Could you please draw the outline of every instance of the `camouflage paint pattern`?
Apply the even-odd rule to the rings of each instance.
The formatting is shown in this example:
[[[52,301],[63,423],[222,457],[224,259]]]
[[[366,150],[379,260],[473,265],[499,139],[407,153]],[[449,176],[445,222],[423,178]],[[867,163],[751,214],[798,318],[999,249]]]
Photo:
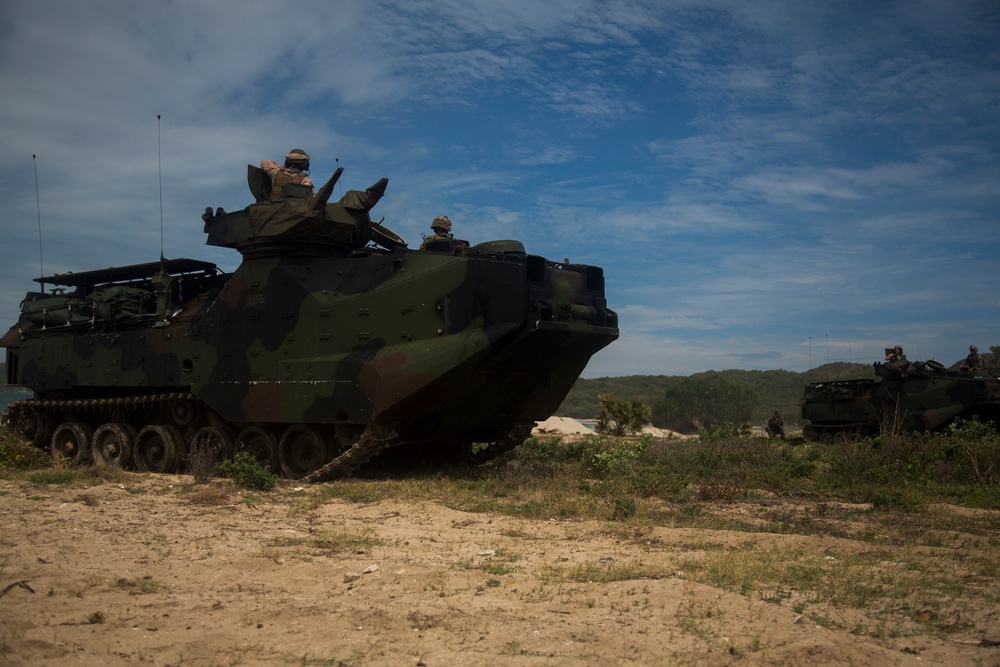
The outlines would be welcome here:
[[[221,274],[213,264],[183,259],[38,279],[73,290],[65,295],[28,294],[19,321],[0,342],[8,348],[9,381],[33,389],[39,400],[74,401],[163,394],[192,395],[204,410],[187,427],[214,425],[234,433],[256,423],[273,429],[277,437],[291,424],[314,424],[351,440],[369,423],[393,424],[394,444],[422,445],[501,441],[520,423],[544,420],[555,411],[594,353],[618,338],[617,315],[605,304],[603,271],[599,267],[553,262],[527,253],[519,241],[499,241],[446,247],[441,251],[414,251],[388,230],[371,222],[368,212],[385,190],[385,179],[363,192],[351,191],[337,204],[325,203],[339,172],[313,198],[279,203],[258,202],[244,210],[205,218],[209,244],[239,249],[244,259],[233,274]],[[63,411],[54,421],[82,419],[95,428],[113,416],[99,410],[90,419]],[[94,295],[107,293],[123,303],[112,308],[92,303]],[[129,418],[137,430],[160,415]],[[168,401],[170,411],[185,411]]]
[[[979,374],[949,371],[934,362],[912,362],[902,366],[875,363],[874,368],[878,378],[823,382],[807,385],[800,403],[802,418],[811,422],[803,431],[806,438],[826,441],[845,436],[862,436],[893,432],[933,431],[942,428],[958,417],[966,418],[976,416],[984,420],[1000,421],[1000,380]]]

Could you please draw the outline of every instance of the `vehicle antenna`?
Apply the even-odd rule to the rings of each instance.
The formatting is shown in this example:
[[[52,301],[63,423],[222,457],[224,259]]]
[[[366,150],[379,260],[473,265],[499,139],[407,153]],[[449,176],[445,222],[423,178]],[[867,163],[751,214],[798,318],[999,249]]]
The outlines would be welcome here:
[[[42,249],[42,235],[40,211],[40,202],[38,181],[37,172],[37,165],[36,154],[32,154],[33,162],[36,192],[36,208],[38,220],[39,246],[40,272],[40,277],[44,277],[44,269]],[[44,295],[45,289],[45,283],[41,282],[41,290]]]
[[[340,183],[338,178],[338,183],[341,197],[343,197],[342,183]],[[335,157],[335,161],[337,166],[338,169],[339,167],[339,157]]]
[[[916,348],[917,354],[916,359],[920,359],[921,357],[919,347],[919,343],[918,343],[916,334],[914,334],[914,343]]]
[[[160,130],[160,122],[161,116],[157,113],[157,134],[158,156],[159,199],[160,225],[160,256],[161,264],[164,259],[163,222],[163,203],[162,180],[162,172]]]

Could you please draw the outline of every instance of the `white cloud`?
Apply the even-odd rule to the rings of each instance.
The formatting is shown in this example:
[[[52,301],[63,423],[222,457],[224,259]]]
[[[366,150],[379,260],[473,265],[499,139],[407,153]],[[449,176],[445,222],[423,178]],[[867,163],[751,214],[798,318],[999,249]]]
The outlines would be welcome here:
[[[293,8],[272,3],[201,3],[186,0],[170,3],[6,3],[1,11],[0,76],[6,99],[0,107],[0,200],[5,242],[0,251],[0,312],[12,317],[37,268],[37,233],[32,154],[36,154],[47,271],[75,270],[147,260],[159,252],[159,181],[163,182],[164,239],[167,253],[234,263],[237,254],[204,246],[199,215],[206,205],[236,209],[249,203],[243,166],[300,146],[312,153],[314,181],[345,165],[343,189],[364,188],[383,175],[390,178],[389,191],[374,213],[403,235],[418,240],[436,214],[448,213],[468,240],[520,237],[532,252],[605,266],[611,306],[622,312],[622,339],[597,357],[591,372],[686,372],[751,364],[805,367],[809,335],[877,347],[916,331],[924,348],[946,358],[968,338],[989,346],[1000,290],[1000,118],[1000,71],[995,40],[1000,17],[983,3],[792,4],[781,2],[584,0],[304,2]]]

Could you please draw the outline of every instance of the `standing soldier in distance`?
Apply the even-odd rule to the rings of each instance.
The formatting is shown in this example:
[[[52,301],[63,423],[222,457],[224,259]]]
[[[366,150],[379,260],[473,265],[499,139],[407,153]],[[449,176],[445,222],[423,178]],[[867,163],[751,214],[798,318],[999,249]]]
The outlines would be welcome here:
[[[772,416],[768,418],[766,426],[766,431],[769,437],[773,438],[776,437],[784,439],[784,429],[783,420],[779,409],[775,408]]]

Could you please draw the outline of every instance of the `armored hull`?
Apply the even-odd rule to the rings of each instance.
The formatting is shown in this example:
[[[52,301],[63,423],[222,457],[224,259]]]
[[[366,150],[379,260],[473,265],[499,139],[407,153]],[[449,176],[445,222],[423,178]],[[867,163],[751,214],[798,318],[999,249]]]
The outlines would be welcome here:
[[[800,405],[802,418],[810,422],[802,431],[807,439],[830,442],[879,434],[939,430],[957,418],[979,417],[984,420],[1000,420],[1000,381],[984,375],[950,371],[934,361],[894,364],[874,364],[875,378],[812,383],[806,387]]]
[[[263,200],[239,212],[206,216],[207,243],[239,250],[244,261],[229,275],[206,262],[179,259],[36,279],[63,289],[63,294],[28,293],[17,323],[0,342],[7,348],[8,383],[33,389],[37,398],[11,405],[9,423],[34,442],[75,460],[95,459],[162,472],[178,470],[192,447],[205,445],[223,457],[245,448],[289,477],[318,480],[349,472],[386,446],[457,452],[474,442],[490,445],[486,450],[499,453],[525,440],[533,424],[553,414],[593,354],[617,338],[617,317],[605,302],[603,272],[599,267],[553,262],[526,252],[521,242],[506,240],[469,245],[452,239],[416,252],[391,231],[371,221],[368,212],[385,190],[385,179],[363,192],[351,191],[335,205],[325,202],[340,171],[314,196],[274,203]]]

